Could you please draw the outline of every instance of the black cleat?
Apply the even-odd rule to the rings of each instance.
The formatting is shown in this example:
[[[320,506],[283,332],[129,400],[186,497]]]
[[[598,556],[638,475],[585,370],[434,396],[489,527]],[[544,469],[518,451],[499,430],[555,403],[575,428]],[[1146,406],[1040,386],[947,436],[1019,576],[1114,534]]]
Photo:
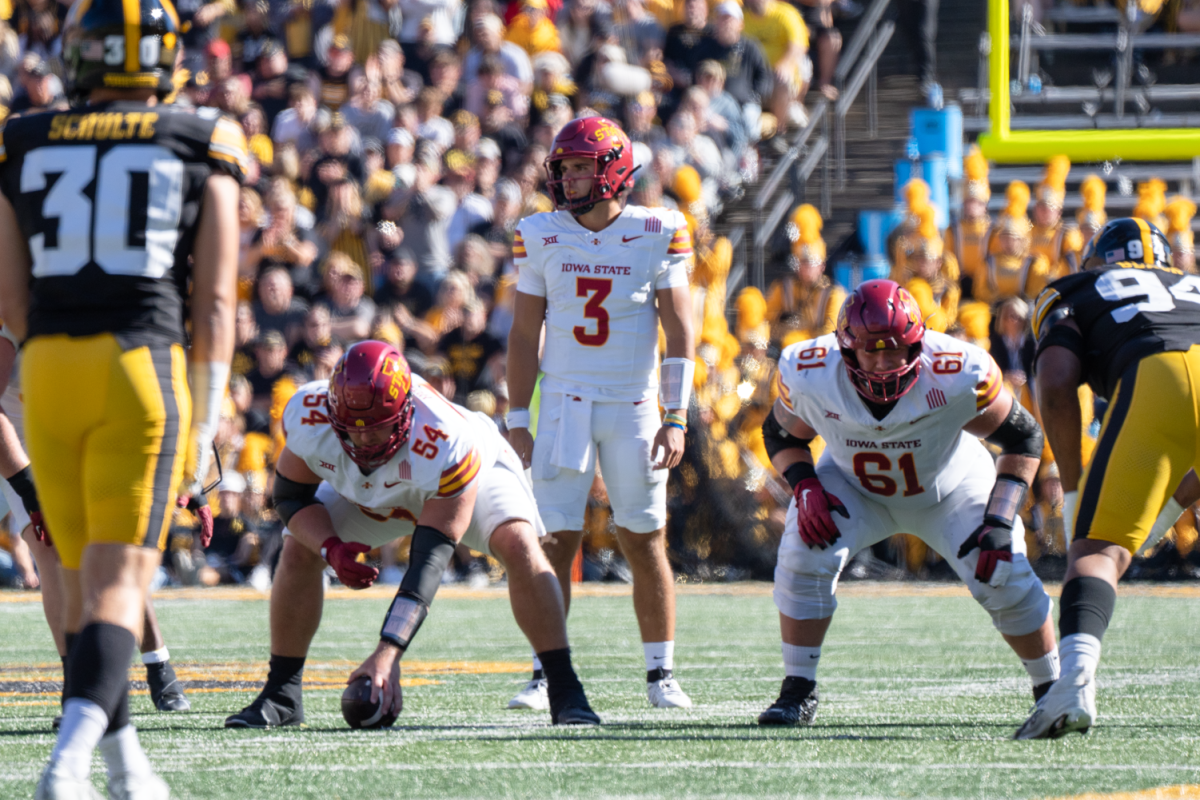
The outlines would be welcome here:
[[[148,687],[153,704],[161,712],[184,712],[192,710],[190,704],[184,694],[182,684],[178,681],[170,661],[146,665]]]
[[[591,709],[583,690],[579,689],[568,693],[563,699],[551,697],[551,713],[552,723],[556,725],[600,725],[601,721],[598,715]]]
[[[1035,703],[1041,699],[1050,689],[1053,685],[1055,681],[1048,681],[1033,687],[1032,691]]]
[[[816,715],[819,697],[815,681],[799,677],[786,677],[783,682],[779,698],[757,718],[760,726],[806,726],[811,725]]]
[[[237,714],[228,717],[225,721],[225,728],[241,728],[264,729],[279,727],[301,725],[304,720],[302,701],[299,685],[290,685],[286,687],[277,688],[271,687],[265,688],[253,702]]]

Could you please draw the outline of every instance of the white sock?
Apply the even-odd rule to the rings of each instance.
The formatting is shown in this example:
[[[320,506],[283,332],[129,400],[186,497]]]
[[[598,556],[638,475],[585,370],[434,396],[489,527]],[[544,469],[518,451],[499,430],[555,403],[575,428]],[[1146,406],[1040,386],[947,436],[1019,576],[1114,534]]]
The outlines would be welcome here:
[[[92,754],[103,736],[108,725],[108,717],[96,703],[82,698],[71,698],[64,703],[62,720],[56,744],[51,755],[51,763],[61,763],[72,776],[79,779],[86,779],[90,773]]]
[[[661,668],[665,670],[673,670],[674,640],[662,642],[643,642],[645,663],[647,672]]]
[[[146,665],[168,662],[170,658],[169,649],[165,646],[160,649],[148,652],[142,654],[142,662]]]
[[[150,763],[139,742],[135,729],[130,723],[116,732],[103,736],[99,743],[99,749],[105,761],[110,777],[116,777],[122,775],[150,775],[153,771]]]
[[[543,670],[543,666],[535,651],[532,658],[532,667],[533,671],[537,672],[541,672]]]
[[[791,645],[783,641],[782,650],[786,677],[801,677],[815,681],[821,653],[821,647],[808,647]]]
[[[1060,675],[1060,663],[1059,652],[1057,648],[1035,660],[1022,660],[1022,663],[1028,674],[1034,687],[1057,680]]]
[[[1086,674],[1094,675],[1099,663],[1101,651],[1101,640],[1089,634],[1078,633],[1064,637],[1059,644],[1059,651],[1061,655],[1061,671],[1063,675],[1068,675],[1080,669]]]

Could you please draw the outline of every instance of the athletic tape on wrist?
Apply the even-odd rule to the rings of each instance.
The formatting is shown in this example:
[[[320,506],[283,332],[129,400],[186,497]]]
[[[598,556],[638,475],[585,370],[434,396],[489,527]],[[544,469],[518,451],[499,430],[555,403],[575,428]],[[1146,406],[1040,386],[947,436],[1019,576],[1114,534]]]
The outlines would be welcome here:
[[[985,523],[995,526],[1012,528],[1016,517],[1023,503],[1029,485],[1017,476],[1009,474],[1000,474],[997,478],[988,501],[984,518]]]
[[[404,650],[412,640],[428,614],[429,606],[419,599],[401,590],[394,598],[385,618],[380,634],[380,638]]]
[[[230,374],[230,364],[222,362],[193,362],[188,365],[192,399],[192,421],[190,438],[195,447],[195,473],[185,476],[185,481],[192,486],[205,480],[213,456],[212,445],[218,427],[221,408]]]
[[[528,408],[511,408],[507,413],[505,417],[506,425],[508,429],[523,428],[528,429],[531,424],[531,414]]]
[[[665,409],[670,410],[686,410],[689,404],[695,373],[695,363],[692,359],[680,358],[667,358],[661,363],[660,372],[659,399]]]

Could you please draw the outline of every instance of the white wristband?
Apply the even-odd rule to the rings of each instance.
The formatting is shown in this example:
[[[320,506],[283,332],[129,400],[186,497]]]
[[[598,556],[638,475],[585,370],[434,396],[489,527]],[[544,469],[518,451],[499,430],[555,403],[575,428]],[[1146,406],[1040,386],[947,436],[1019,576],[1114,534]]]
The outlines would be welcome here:
[[[189,367],[192,401],[192,419],[190,437],[196,448],[195,473],[184,476],[185,484],[193,490],[206,479],[212,456],[212,445],[218,426],[221,407],[225,394],[230,372],[230,364],[221,362],[192,362]]]
[[[695,363],[692,359],[680,358],[665,358],[662,363],[660,370],[659,398],[662,405],[666,410],[686,410],[689,404],[695,375]]]
[[[1064,492],[1062,512],[1064,524],[1065,539],[1064,548],[1068,550],[1074,537],[1074,530],[1079,496],[1079,492],[1077,491]]]
[[[529,429],[531,422],[531,415],[528,408],[510,408],[505,417],[506,425],[510,430],[518,428],[522,428]]]

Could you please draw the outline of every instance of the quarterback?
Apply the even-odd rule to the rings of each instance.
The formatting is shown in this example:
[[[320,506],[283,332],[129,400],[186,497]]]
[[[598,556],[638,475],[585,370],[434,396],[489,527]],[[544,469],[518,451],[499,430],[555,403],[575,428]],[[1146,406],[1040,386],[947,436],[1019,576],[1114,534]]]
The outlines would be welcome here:
[[[611,501],[619,543],[633,573],[633,598],[643,643],[649,701],[659,708],[690,707],[691,701],[674,679],[674,582],[665,547],[667,475],[682,457],[694,368],[688,271],[693,257],[690,235],[683,215],[677,211],[624,205],[623,195],[633,187],[635,170],[630,141],[616,123],[599,116],[570,121],[556,137],[546,162],[549,191],[557,210],[523,218],[515,234],[513,253],[519,276],[508,354],[509,439],[524,464],[530,467],[539,510],[551,534],[545,546],[569,605],[571,563],[580,546],[587,498],[598,464]],[[509,703],[512,708],[545,708],[542,666],[535,658],[533,680]],[[536,445],[530,433],[530,404],[539,368],[543,373]],[[659,366],[658,334],[660,322],[666,338],[666,357]],[[539,349],[544,325],[546,343],[539,362]],[[660,418],[658,400],[667,413]]]
[[[514,616],[547,670],[551,718],[555,724],[598,724],[571,664],[561,594],[554,574],[538,542],[544,532],[530,487],[518,458],[488,417],[453,404],[411,372],[401,352],[384,342],[366,341],[350,346],[328,380],[307,383],[290,399],[283,416],[286,445],[279,458],[273,493],[275,509],[287,526],[270,599],[271,657],[266,687],[249,706],[226,720],[226,727],[266,728],[302,723],[301,683],[303,664],[323,611],[322,572],[328,563],[347,587],[361,589],[372,585],[379,571],[355,560],[358,555],[411,533],[410,563],[381,628],[379,646],[349,679],[365,675],[373,679],[372,700],[396,714],[400,713],[400,660],[424,620],[457,543],[492,554],[505,566]]]
[[[180,23],[170,0],[93,0],[72,5],[62,32],[67,87],[78,106],[7,120],[0,149],[0,311],[22,348],[21,389],[25,402],[25,436],[43,513],[61,560],[66,612],[64,631],[75,634],[67,659],[67,692],[58,739],[35,793],[38,800],[94,796],[89,777],[94,749],[105,756],[111,797],[166,798],[169,787],[154,774],[128,718],[128,666],[143,631],[147,589],[158,566],[178,496],[188,497],[211,531],[211,513],[200,502],[234,344],[238,234],[238,186],[247,162],[245,137],[237,123],[160,102],[174,88],[172,79],[180,54]]]
[[[1026,558],[1022,524],[1018,513],[1039,463],[1044,437],[1034,418],[1004,389],[1000,371],[986,351],[946,335],[926,330],[914,297],[889,279],[862,283],[843,303],[835,333],[786,347],[779,360],[779,399],[763,426],[765,445],[774,465],[793,489],[775,574],[774,598],[780,617],[785,675],[780,696],[758,719],[760,725],[810,724],[817,710],[816,673],[823,641],[837,605],[835,593],[839,574],[857,552],[898,532],[914,533],[948,561],[1026,667],[1037,698],[1059,677],[1049,598]],[[814,466],[809,443],[819,434],[827,444],[819,464]],[[983,437],[1001,449],[996,463],[978,438]]]
[[[1036,302],[1032,328],[1038,341],[1036,373],[1037,398],[1064,487],[1064,520],[1070,542],[1060,604],[1062,674],[1015,736],[1019,739],[1056,738],[1074,730],[1085,734],[1096,720],[1095,690],[1102,641],[1116,604],[1116,583],[1128,568],[1133,555],[1176,520],[1181,510],[1178,499],[1195,500],[1195,476],[1186,478],[1172,501],[1169,494],[1200,462],[1197,419],[1200,414],[1200,279],[1171,266],[1168,241],[1156,227],[1136,217],[1110,220],[1083,251],[1083,272],[1063,277],[1042,291]],[[1110,401],[1091,463],[1082,470],[1078,388],[1085,380],[1097,395]]]

